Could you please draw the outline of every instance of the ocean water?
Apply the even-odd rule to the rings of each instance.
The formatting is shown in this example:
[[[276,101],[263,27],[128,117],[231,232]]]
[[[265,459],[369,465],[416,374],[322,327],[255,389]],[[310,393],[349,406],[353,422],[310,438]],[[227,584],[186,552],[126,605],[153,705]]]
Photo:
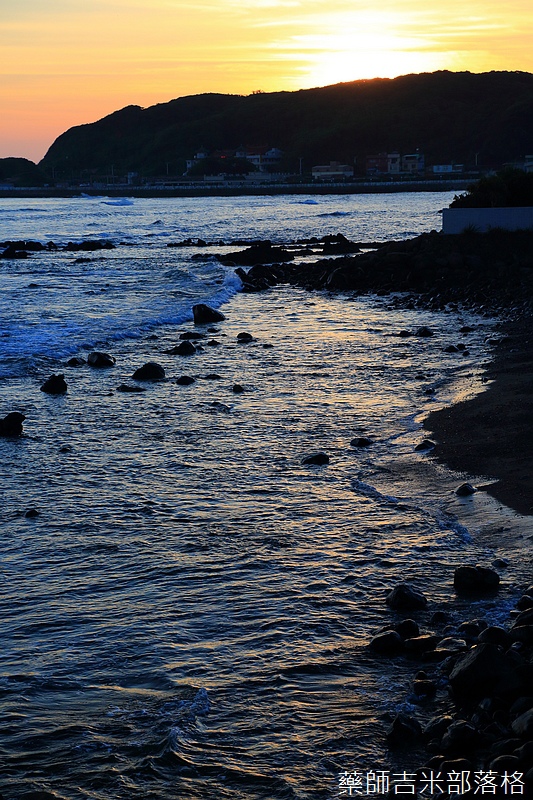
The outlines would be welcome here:
[[[377,659],[366,648],[373,633],[392,619],[383,597],[396,583],[407,580],[427,594],[430,610],[419,617],[422,628],[436,608],[448,608],[452,620],[480,616],[503,620],[527,570],[520,553],[520,519],[480,494],[462,501],[452,491],[463,480],[414,448],[426,436],[419,424],[428,411],[483,388],[482,373],[494,320],[467,311],[396,310],[387,298],[336,296],[281,287],[264,294],[242,295],[238,278],[213,258],[235,239],[270,238],[274,243],[337,232],[359,241],[406,238],[441,226],[438,212],[454,193],[351,196],[136,200],[118,205],[107,198],[0,201],[0,240],[32,239],[59,244],[86,239],[109,239],[118,247],[93,253],[41,252],[22,260],[0,260],[0,415],[19,409],[26,415],[23,438],[0,441],[2,479],[1,544],[0,791],[4,799],[123,800],[330,798],[339,796],[338,774],[346,770],[412,766],[416,754],[391,755],[383,742],[387,725],[398,708],[413,708],[409,685],[417,664]],[[510,559],[500,597],[465,609],[452,592],[453,569],[460,563],[490,563],[496,556]],[[217,343],[187,358],[165,354],[192,325],[191,305],[199,301],[221,308],[227,318],[212,335]],[[168,378],[137,395],[115,391],[147,360],[162,363]],[[114,354],[117,365],[107,370],[65,366],[66,359],[95,348]],[[42,381],[53,372],[64,372],[69,392],[57,398],[38,391]],[[432,338],[398,338],[397,332],[425,325],[435,330]],[[328,466],[304,466],[301,459],[321,449],[330,455]],[[205,248],[166,246],[191,236],[218,243]],[[350,447],[350,440],[364,434],[375,442],[366,449]],[[444,353],[447,344],[466,342],[468,355]],[[421,720],[433,715],[437,706],[415,708]],[[190,387],[175,383],[180,374],[196,378]],[[237,342],[242,330],[254,335],[249,345]],[[458,330],[466,323],[475,329],[465,337]]]

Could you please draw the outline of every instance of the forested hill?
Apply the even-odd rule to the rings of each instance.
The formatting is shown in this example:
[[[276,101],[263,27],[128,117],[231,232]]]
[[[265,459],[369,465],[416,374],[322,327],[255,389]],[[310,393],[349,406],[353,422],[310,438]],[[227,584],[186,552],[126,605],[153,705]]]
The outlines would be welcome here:
[[[305,168],[335,160],[353,165],[354,156],[364,170],[364,156],[382,151],[408,153],[419,149],[426,157],[426,163],[474,163],[477,153],[480,164],[500,164],[533,152],[533,75],[525,72],[456,73],[441,71],[386,79],[365,80],[294,92],[258,93],[247,96],[207,94],[184,97],[144,109],[138,106],[129,106],[94,123],[70,128],[53,143],[40,166],[58,173],[89,171],[139,171],[145,174],[178,174],[184,170],[186,161],[201,147],[209,151],[261,145],[280,148],[285,154],[284,168],[295,170],[301,157]]]

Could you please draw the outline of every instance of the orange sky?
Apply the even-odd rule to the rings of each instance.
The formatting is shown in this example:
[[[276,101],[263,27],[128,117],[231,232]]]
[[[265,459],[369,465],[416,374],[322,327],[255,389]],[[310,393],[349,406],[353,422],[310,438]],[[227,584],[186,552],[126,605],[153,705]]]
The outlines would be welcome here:
[[[185,95],[211,91],[246,95],[255,90],[291,90],[362,78],[383,77],[442,69],[480,71],[505,69],[533,72],[533,7],[530,0],[449,0],[445,3],[429,3],[425,0],[328,0],[200,0],[196,3],[182,0],[1,0],[0,17],[0,156],[23,156],[38,161],[59,134],[71,126],[93,121],[128,104],[147,106]]]

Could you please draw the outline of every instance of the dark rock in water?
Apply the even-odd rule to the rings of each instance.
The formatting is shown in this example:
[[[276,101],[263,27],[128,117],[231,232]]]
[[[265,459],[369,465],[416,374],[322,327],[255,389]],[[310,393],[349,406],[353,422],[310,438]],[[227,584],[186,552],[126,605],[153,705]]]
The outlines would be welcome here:
[[[107,353],[97,351],[93,351],[88,355],[87,362],[89,366],[96,368],[105,368],[115,366],[116,360],[114,357]]]
[[[526,594],[521,596],[516,605],[516,608],[521,611],[533,608],[533,597]]]
[[[208,346],[212,346],[213,347],[220,346],[221,343],[217,340],[215,339],[211,339],[206,342],[207,347]]]
[[[301,463],[305,465],[323,465],[328,464],[330,460],[328,454],[321,452],[319,452],[308,456],[303,459]]]
[[[478,746],[480,738],[479,733],[475,727],[469,723],[463,720],[459,720],[452,723],[443,735],[441,743],[442,748],[445,753],[460,755],[471,752]]]
[[[245,332],[242,332],[237,335],[237,339],[239,343],[245,343],[249,342],[254,341],[254,337],[249,333]]]
[[[24,259],[28,257],[28,252],[25,250],[21,250],[16,248],[15,244],[10,244],[0,255],[0,257],[8,259]]]
[[[453,722],[453,718],[448,715],[444,715],[432,718],[427,724],[423,732],[424,737],[427,741],[436,740],[440,740],[445,732]]]
[[[210,373],[203,376],[205,380],[217,380],[221,379],[221,376],[215,373]]]
[[[195,379],[192,377],[184,375],[176,379],[176,382],[178,385],[187,386],[192,384],[195,383]]]
[[[67,361],[66,365],[70,367],[74,367],[81,366],[85,365],[87,362],[81,357],[72,357]]]
[[[533,609],[527,609],[523,611],[514,619],[513,626],[529,625],[533,624]]]
[[[135,393],[144,392],[147,390],[143,387],[138,386],[125,384],[123,383],[117,387],[117,391],[123,393]]]
[[[398,632],[403,639],[410,639],[415,638],[419,636],[420,632],[418,624],[415,620],[410,619],[406,619],[395,625],[394,629]]]
[[[29,519],[34,518],[35,518],[40,515],[39,514],[38,510],[34,508],[30,508],[25,512],[24,516]]]
[[[213,401],[210,405],[214,410],[219,411],[225,413],[230,413],[231,411],[231,407],[219,401]]]
[[[514,625],[510,633],[512,640],[516,642],[521,642],[528,646],[533,644],[533,625]]]
[[[416,330],[415,335],[419,337],[432,337],[434,334],[433,330],[426,326],[421,326]]]
[[[423,451],[432,449],[435,447],[435,443],[433,441],[426,439],[425,439],[417,445],[414,447],[415,451]]]
[[[514,733],[518,736],[530,739],[533,737],[533,709],[530,709],[516,718],[511,726]]]
[[[17,437],[23,434],[23,423],[26,418],[21,412],[9,412],[4,418],[0,420],[0,436],[7,437]]]
[[[416,719],[409,715],[401,713],[396,716],[391,727],[387,733],[387,742],[390,748],[406,747],[411,745],[422,736],[422,730],[420,725]]]
[[[429,621],[430,626],[431,624],[436,626],[446,624],[449,620],[449,616],[447,612],[440,610],[436,610],[432,615]]]
[[[500,579],[498,574],[495,570],[477,565],[475,566],[462,566],[455,569],[454,576],[454,588],[458,594],[475,594],[492,593],[497,591],[499,587]]]
[[[180,340],[196,340],[205,338],[205,334],[197,332],[186,331],[179,335]]]
[[[455,491],[456,496],[464,497],[469,496],[477,492],[478,490],[469,483],[462,483]]]
[[[455,353],[459,352],[459,351],[458,347],[452,344],[450,344],[444,348],[444,352],[449,353]]]
[[[223,321],[225,318],[224,314],[212,308],[205,304],[197,304],[192,307],[194,323],[198,325],[209,324],[215,322]]]
[[[263,345],[262,345],[264,349],[269,349],[273,348],[273,345],[270,343],[263,343]]]
[[[64,445],[59,448],[59,453],[64,454],[68,454],[73,452],[74,450],[72,446],[70,445]]]
[[[426,679],[422,679],[418,680],[415,680],[413,684],[413,692],[417,697],[422,698],[430,698],[435,696],[437,691],[437,686],[432,680]]]
[[[221,330],[220,329],[215,327],[208,327],[207,330],[208,333],[213,333],[211,334],[217,333]]]
[[[425,634],[406,640],[406,651],[413,654],[418,654],[434,650],[441,640],[439,635]]]
[[[184,340],[178,345],[170,349],[165,351],[166,354],[172,355],[176,355],[187,356],[192,355],[196,353],[196,348],[189,340]]]
[[[413,335],[411,331],[404,329],[398,333],[399,338],[400,337],[403,338],[407,338],[412,336]]]
[[[479,633],[478,640],[481,643],[487,643],[501,646],[505,648],[509,647],[512,642],[511,636],[507,630],[499,626],[489,626]]]
[[[469,333],[475,330],[476,329],[468,325],[463,325],[459,330],[460,332],[464,334]]]
[[[87,251],[93,251],[105,249],[115,249],[115,245],[106,240],[85,240],[79,243],[69,242],[63,249],[68,252]]]
[[[57,395],[63,394],[67,392],[67,383],[65,382],[63,374],[53,374],[41,385],[40,390],[48,394]]]
[[[238,384],[234,384],[232,388],[233,393],[238,394],[238,393],[242,393],[244,392],[244,388],[242,385]]]
[[[225,264],[245,266],[250,266],[266,264],[271,264],[290,261],[294,259],[294,254],[283,247],[277,246],[273,246],[270,241],[266,240],[254,244],[246,250],[232,252],[222,255],[217,256],[218,260]]]
[[[370,438],[366,437],[356,437],[350,441],[350,446],[358,448],[364,448],[369,446],[375,443]]]
[[[425,608],[427,604],[427,600],[422,593],[412,588],[409,584],[401,583],[396,586],[392,591],[387,594],[386,598],[386,602],[389,607],[394,610],[413,610]]]
[[[454,697],[461,703],[470,704],[488,696],[499,696],[518,695],[523,688],[522,682],[518,674],[515,661],[513,657],[502,652],[497,645],[482,643],[473,647],[463,656],[458,660],[449,676],[450,684]]]
[[[405,645],[401,636],[396,631],[390,630],[378,634],[369,642],[369,648],[374,652],[380,655],[395,655],[402,651]]]
[[[148,362],[135,371],[132,377],[133,379],[143,381],[160,381],[165,379],[165,371],[162,366],[155,362]]]

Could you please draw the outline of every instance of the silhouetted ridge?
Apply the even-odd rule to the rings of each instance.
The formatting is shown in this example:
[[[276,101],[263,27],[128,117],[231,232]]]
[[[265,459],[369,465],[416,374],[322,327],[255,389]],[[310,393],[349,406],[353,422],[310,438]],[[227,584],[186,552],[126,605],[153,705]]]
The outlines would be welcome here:
[[[201,147],[211,151],[237,148],[241,145],[265,145],[282,149],[286,157],[281,167],[293,171],[302,157],[305,168],[332,160],[352,164],[355,156],[359,168],[363,171],[365,155],[378,152],[413,152],[418,148],[426,155],[426,163],[474,163],[477,154],[480,165],[498,164],[522,157],[531,151],[533,136],[533,75],[524,72],[456,73],[442,71],[388,79],[365,80],[293,92],[260,93],[247,96],[215,94],[204,94],[184,97],[143,109],[137,106],[129,106],[94,123],[71,128],[55,141],[41,163],[44,168],[62,171],[108,171],[112,165],[119,172],[139,171],[145,174],[182,173],[186,162]]]

